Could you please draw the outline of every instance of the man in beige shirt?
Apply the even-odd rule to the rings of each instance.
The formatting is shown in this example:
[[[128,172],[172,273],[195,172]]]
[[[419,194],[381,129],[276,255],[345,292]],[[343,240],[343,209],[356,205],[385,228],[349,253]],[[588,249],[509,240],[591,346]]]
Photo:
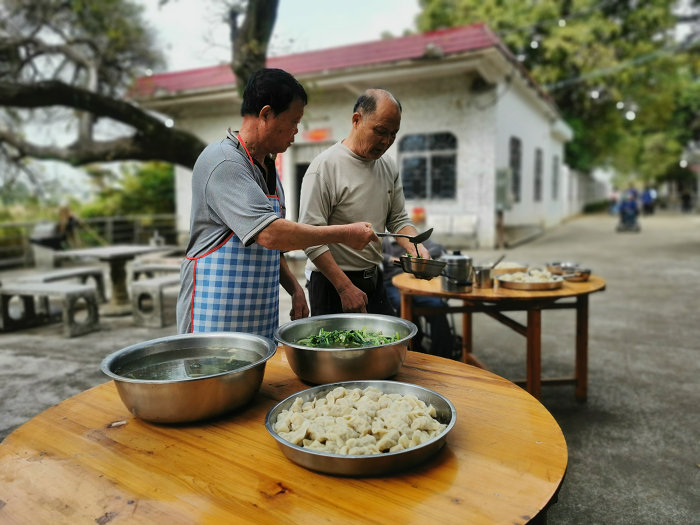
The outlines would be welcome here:
[[[332,146],[314,159],[305,174],[301,188],[299,222],[317,226],[348,224],[360,220],[371,223],[375,231],[414,235],[418,233],[405,210],[405,203],[400,176],[394,159],[383,155],[393,143],[400,128],[401,105],[391,93],[382,89],[369,89],[358,98],[352,113],[352,128],[348,137]],[[347,312],[367,312],[391,315],[395,313],[386,296],[380,272],[383,259],[381,242],[371,242],[361,251],[342,245],[324,245],[307,248],[305,252],[309,259],[307,270],[311,271],[308,285],[311,315]],[[396,238],[406,251],[415,255],[416,248],[405,238]],[[429,253],[422,245],[418,245],[419,256],[429,258]]]

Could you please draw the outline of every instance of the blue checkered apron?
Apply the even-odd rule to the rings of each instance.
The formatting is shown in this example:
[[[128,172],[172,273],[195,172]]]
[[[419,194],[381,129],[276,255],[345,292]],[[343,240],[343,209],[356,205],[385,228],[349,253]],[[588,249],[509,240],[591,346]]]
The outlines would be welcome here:
[[[255,243],[245,247],[237,235],[233,232],[223,244],[195,259],[193,294],[191,308],[192,332],[208,332],[231,331],[252,333],[273,339],[274,332],[278,326],[279,310],[279,283],[280,251],[267,249]],[[275,196],[267,196],[276,212],[280,214],[279,199]]]

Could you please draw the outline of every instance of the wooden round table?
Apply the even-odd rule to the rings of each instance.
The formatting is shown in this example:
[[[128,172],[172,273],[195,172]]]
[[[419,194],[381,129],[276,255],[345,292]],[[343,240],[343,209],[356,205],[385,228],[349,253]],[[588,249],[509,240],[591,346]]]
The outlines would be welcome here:
[[[600,277],[592,274],[586,282],[564,281],[562,287],[557,289],[531,291],[506,288],[495,283],[491,288],[474,288],[469,292],[452,292],[443,290],[440,276],[429,280],[419,279],[408,273],[395,275],[392,281],[401,294],[401,317],[415,323],[416,316],[453,312],[462,314],[463,361],[483,367],[481,363],[474,355],[472,347],[472,313],[483,312],[526,338],[526,379],[521,382],[532,395],[539,399],[542,384],[575,384],[575,395],[578,400],[585,401],[587,396],[589,294],[605,290],[606,282]],[[555,309],[573,309],[576,313],[575,369],[574,376],[541,379],[541,311]],[[415,307],[412,296],[425,296],[461,300],[462,306],[426,307]],[[527,311],[527,325],[522,325],[504,312]]]
[[[245,408],[219,419],[192,425],[171,426],[150,424],[132,416],[122,403],[112,381],[79,394],[43,412],[14,431],[0,445],[0,523],[184,523],[337,523],[360,522],[391,523],[522,523],[543,517],[548,505],[554,500],[567,467],[567,447],[560,428],[549,412],[527,392],[507,380],[476,367],[428,355],[409,352],[400,373],[392,379],[421,385],[445,395],[456,406],[457,422],[440,452],[416,468],[387,476],[356,478],[339,477],[310,471],[286,459],[264,427],[264,416],[277,401],[308,387],[293,375],[281,347],[268,363],[259,395]]]

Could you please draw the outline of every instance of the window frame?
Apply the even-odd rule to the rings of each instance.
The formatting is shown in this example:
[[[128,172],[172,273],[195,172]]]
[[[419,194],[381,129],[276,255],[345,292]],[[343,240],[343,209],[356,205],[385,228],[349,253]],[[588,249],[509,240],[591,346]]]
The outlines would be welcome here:
[[[457,185],[458,181],[457,166],[458,140],[456,135],[449,130],[429,133],[413,133],[405,135],[399,140],[398,149],[398,161],[405,198],[415,200],[436,200],[443,201],[457,199]],[[423,159],[422,176],[422,184],[417,184],[424,194],[412,191],[416,185],[413,178],[407,181],[406,174],[413,171],[404,168],[404,163],[412,159]],[[452,171],[451,178],[435,178],[436,170],[440,167],[437,159],[446,160],[445,166]],[[438,184],[447,181],[447,190],[440,191],[436,196],[435,188]],[[445,143],[439,141],[440,135],[448,141],[447,147],[434,147]],[[415,141],[417,145],[411,145],[410,141]],[[418,176],[411,173],[411,177]]]

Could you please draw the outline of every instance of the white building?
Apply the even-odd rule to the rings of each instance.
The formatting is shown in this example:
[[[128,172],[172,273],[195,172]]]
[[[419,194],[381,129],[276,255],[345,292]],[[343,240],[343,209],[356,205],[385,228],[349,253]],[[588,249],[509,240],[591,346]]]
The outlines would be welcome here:
[[[400,167],[409,211],[422,208],[436,235],[467,236],[474,229],[480,245],[487,248],[496,245],[496,214],[501,208],[506,225],[548,227],[581,210],[584,199],[591,197],[582,189],[588,178],[574,175],[564,163],[564,144],[573,136],[550,97],[539,87],[492,31],[481,24],[267,59],[267,66],[288,70],[305,86],[310,98],[299,133],[289,150],[277,158],[287,198],[288,219],[297,219],[300,182],[308,164],[316,154],[349,134],[352,108],[358,95],[367,87],[382,87],[391,91],[403,105],[401,129],[394,146],[386,153],[395,157]],[[136,87],[137,100],[145,106],[171,116],[179,126],[210,142],[224,138],[227,128],[238,129],[240,104],[234,85],[234,76],[227,64],[200,69],[142,77]],[[178,231],[187,235],[189,227],[191,171],[180,167],[176,168]]]

